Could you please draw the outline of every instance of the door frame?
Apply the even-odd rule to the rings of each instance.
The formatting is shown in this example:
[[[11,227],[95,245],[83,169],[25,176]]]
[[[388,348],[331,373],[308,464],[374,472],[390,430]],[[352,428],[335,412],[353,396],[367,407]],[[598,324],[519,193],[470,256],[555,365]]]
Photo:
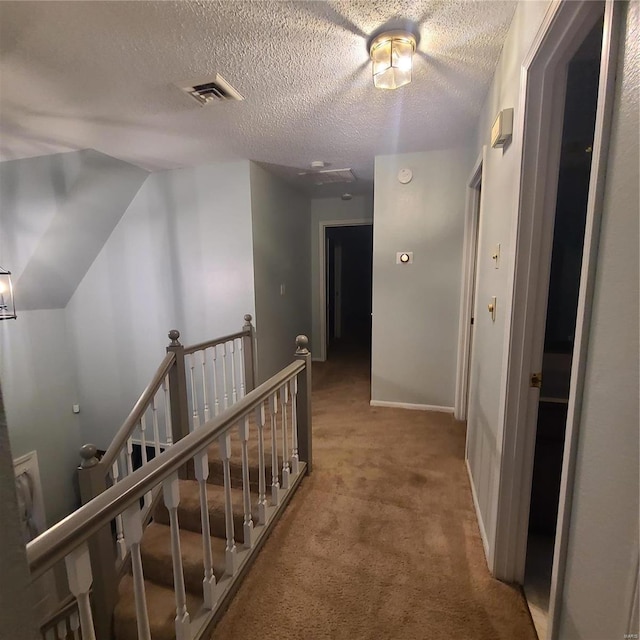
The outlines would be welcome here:
[[[319,222],[319,316],[319,353],[317,359],[320,361],[325,361],[327,356],[327,342],[326,338],[327,326],[326,255],[326,229],[330,227],[355,226],[363,226],[368,225],[373,227],[373,219],[357,218],[356,219],[336,220],[324,220]]]
[[[583,0],[576,2],[553,2],[521,68],[520,110],[515,131],[522,135],[522,154],[520,170],[518,217],[512,233],[513,252],[509,286],[513,292],[508,311],[510,322],[505,337],[504,400],[499,421],[503,424],[502,455],[499,477],[495,544],[491,567],[495,576],[507,581],[523,582],[528,532],[528,524],[539,390],[529,386],[530,373],[541,370],[547,299],[551,255],[566,79],[566,65],[604,10],[605,17],[601,55],[600,75],[576,329],[551,586],[548,634],[550,640],[557,638],[566,556],[589,328],[590,312],[593,293],[611,117],[613,103],[621,8],[612,0],[593,2]]]
[[[483,204],[482,191],[477,188],[482,184],[483,169],[486,165],[487,146],[485,145],[475,163],[467,183],[463,245],[462,284],[461,288],[459,329],[455,395],[454,402],[454,419],[459,420],[465,420],[467,411],[469,384],[471,333],[470,325],[473,312],[476,267],[479,236],[479,220]]]
[[[342,336],[342,244],[335,244],[333,248],[334,250],[333,270],[334,276],[333,282],[334,294],[333,298],[334,318],[334,338],[339,340]]]

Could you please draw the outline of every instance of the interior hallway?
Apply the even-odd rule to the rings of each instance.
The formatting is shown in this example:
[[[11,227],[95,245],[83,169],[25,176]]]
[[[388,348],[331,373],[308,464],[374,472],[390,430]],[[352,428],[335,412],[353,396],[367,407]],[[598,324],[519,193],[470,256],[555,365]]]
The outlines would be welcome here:
[[[464,462],[464,426],[447,414],[369,407],[369,362],[365,350],[333,353],[330,361],[314,364],[313,423],[314,473],[303,482],[212,636],[212,640],[279,639],[435,640],[457,638],[465,640],[534,640],[536,636],[524,599],[518,590],[491,578],[485,562]]]

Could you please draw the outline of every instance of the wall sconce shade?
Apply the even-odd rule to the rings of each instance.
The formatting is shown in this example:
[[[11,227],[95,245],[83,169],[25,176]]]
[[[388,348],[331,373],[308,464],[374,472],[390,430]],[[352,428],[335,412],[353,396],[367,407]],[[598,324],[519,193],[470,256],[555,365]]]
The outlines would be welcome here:
[[[0,267],[0,320],[11,319],[16,319],[14,298],[10,272]]]
[[[416,39],[412,34],[402,31],[390,31],[381,34],[372,41],[370,47],[370,55],[372,63],[374,86],[381,89],[396,89],[411,82],[412,76],[412,59],[416,46]]]

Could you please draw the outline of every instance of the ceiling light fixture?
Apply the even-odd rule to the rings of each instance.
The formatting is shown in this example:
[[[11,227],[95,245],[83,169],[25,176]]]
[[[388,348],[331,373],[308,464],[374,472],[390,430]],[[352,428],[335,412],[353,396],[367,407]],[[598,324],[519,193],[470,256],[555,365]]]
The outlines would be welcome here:
[[[374,86],[381,89],[396,89],[411,82],[412,76],[412,58],[416,48],[416,38],[411,33],[404,31],[391,31],[380,34],[371,41],[369,50],[372,63]]]

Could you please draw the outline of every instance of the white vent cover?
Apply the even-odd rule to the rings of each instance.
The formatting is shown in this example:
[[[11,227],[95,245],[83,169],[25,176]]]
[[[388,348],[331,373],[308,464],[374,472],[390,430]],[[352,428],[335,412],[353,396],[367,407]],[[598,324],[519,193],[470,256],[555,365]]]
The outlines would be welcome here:
[[[351,183],[357,181],[350,167],[345,169],[327,169],[319,171],[299,172],[299,175],[305,182],[312,183],[319,186],[320,185],[340,183]]]
[[[204,80],[182,88],[186,92],[202,105],[224,101],[241,101],[245,98],[219,74],[216,74],[215,79]]]

